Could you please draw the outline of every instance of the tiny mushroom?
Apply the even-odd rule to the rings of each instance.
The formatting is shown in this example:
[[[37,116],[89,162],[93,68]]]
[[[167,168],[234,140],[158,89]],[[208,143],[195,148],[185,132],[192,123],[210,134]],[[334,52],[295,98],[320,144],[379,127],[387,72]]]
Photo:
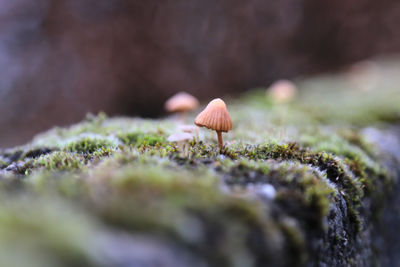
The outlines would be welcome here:
[[[177,142],[179,151],[184,154],[186,154],[187,150],[185,145],[188,141],[192,139],[193,137],[191,134],[187,133],[175,133],[168,137],[168,141],[171,142]]]
[[[179,129],[182,131],[186,133],[190,133],[192,134],[194,133],[196,137],[197,142],[199,139],[200,141],[199,136],[199,130],[197,126],[189,125],[181,125],[180,124]]]
[[[294,83],[288,80],[279,80],[275,82],[267,89],[267,95],[272,98],[272,100],[276,102],[277,103],[286,103],[291,101],[294,97],[297,91],[297,89]]]
[[[221,152],[223,147],[222,132],[229,132],[232,128],[232,120],[230,116],[226,106],[223,100],[218,98],[211,101],[203,111],[196,117],[195,122],[196,126],[205,127],[216,131],[218,136],[218,141]]]
[[[199,103],[197,99],[193,96],[185,92],[179,92],[167,100],[165,104],[165,108],[168,112],[173,113],[179,113],[182,120],[183,120],[185,113],[192,110],[196,109],[199,105]]]

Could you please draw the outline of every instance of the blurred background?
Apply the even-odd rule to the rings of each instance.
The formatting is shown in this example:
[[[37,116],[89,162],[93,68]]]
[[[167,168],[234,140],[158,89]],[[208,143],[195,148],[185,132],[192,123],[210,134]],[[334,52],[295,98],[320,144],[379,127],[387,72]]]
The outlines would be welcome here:
[[[104,111],[109,115],[121,115],[155,117],[163,114],[163,103],[172,94],[184,90],[204,101],[216,96],[232,95],[254,87],[265,86],[278,79],[338,71],[355,62],[375,56],[400,52],[400,0],[345,0],[327,1],[311,0],[249,1],[229,0],[155,0],[151,1],[129,0],[0,0],[0,147],[9,147],[26,142],[36,133],[56,125],[63,126],[81,120],[86,113]]]

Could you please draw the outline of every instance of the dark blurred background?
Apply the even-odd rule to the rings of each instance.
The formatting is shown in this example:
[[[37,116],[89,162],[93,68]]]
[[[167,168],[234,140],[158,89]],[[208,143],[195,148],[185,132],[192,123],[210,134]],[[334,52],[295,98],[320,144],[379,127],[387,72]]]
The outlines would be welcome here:
[[[101,110],[110,115],[136,115],[151,117],[162,115],[164,101],[175,92],[185,90],[204,100],[217,96],[239,92],[257,86],[264,86],[279,78],[287,78],[335,70],[356,61],[376,55],[400,51],[400,0],[339,0],[331,1],[309,0],[285,0],[275,1],[253,0],[150,0],[0,0],[0,147],[9,147],[29,140],[33,134],[55,125],[66,125],[80,120],[89,112],[95,113]]]

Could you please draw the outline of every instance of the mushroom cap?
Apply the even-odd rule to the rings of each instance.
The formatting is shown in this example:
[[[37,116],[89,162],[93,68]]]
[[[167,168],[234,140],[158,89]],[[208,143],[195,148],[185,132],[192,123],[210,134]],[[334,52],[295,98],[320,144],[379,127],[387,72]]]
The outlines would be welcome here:
[[[297,91],[297,89],[294,83],[288,80],[279,80],[275,82],[268,88],[267,93],[273,100],[279,103],[283,103],[288,102],[293,99]]]
[[[188,133],[177,133],[170,135],[167,140],[170,142],[178,142],[190,140],[194,137],[190,134]]]
[[[227,132],[232,129],[232,120],[230,116],[226,106],[223,100],[218,98],[211,101],[203,111],[196,117],[195,122],[196,126],[205,127],[216,131]]]
[[[193,96],[185,92],[179,92],[167,100],[165,104],[165,109],[169,112],[182,112],[189,111],[195,109],[199,106],[199,103],[197,99]]]

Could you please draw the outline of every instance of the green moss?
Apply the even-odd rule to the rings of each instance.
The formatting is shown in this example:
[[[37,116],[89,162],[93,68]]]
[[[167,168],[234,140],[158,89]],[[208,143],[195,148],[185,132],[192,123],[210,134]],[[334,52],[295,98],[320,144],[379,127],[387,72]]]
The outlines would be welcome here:
[[[317,182],[310,180],[312,181],[303,182],[303,185],[310,182],[313,184],[310,186],[305,186],[306,188],[304,192],[304,196],[306,205],[310,207],[312,210],[317,211],[321,219],[328,215],[330,208],[331,201],[330,197],[335,191],[324,183]]]
[[[73,141],[65,145],[64,149],[67,151],[71,152],[86,153],[92,153],[98,150],[107,148],[115,144],[112,143],[112,142],[106,139],[92,138],[88,138],[84,137],[76,141]]]
[[[288,240],[286,249],[288,250],[288,254],[294,256],[291,257],[289,262],[290,266],[300,266],[305,264],[308,256],[306,250],[306,241],[304,236],[301,232],[300,227],[296,223],[296,222],[289,218],[285,218],[281,223],[280,226],[285,237]]]
[[[358,147],[363,151],[369,156],[375,159],[377,155],[374,151],[376,148],[374,144],[368,142],[357,129],[343,129],[338,132],[339,135],[349,142],[349,143]]]
[[[332,152],[328,154],[322,151],[330,151],[327,146],[310,146],[321,152],[315,152],[309,149],[301,149],[294,143],[280,145],[276,144],[271,144],[264,146],[251,146],[247,147],[239,153],[248,158],[260,160],[267,159],[288,160],[297,161],[303,164],[309,164],[321,170],[326,172],[327,178],[338,186],[347,202],[350,210],[349,213],[355,230],[359,231],[362,226],[357,210],[365,194],[372,195],[379,199],[383,197],[375,188],[383,183],[386,186],[385,191],[389,190],[391,182],[389,177],[382,167],[373,162],[366,154],[358,148],[348,148],[342,147],[342,149],[332,146],[337,154],[344,157],[343,161],[334,157]],[[333,190],[320,183],[316,183],[312,186],[306,187],[302,194],[296,196],[304,200],[311,210],[317,211],[321,219],[327,215],[332,200],[328,200]],[[285,194],[281,197],[288,198],[293,194]],[[373,205],[377,210],[383,206]],[[287,174],[280,174],[283,177]]]
[[[348,217],[350,222],[352,226],[352,230],[353,230],[355,234],[357,234],[361,231],[363,226],[359,213],[353,206],[349,205],[350,203],[347,202],[348,206]]]
[[[92,218],[79,209],[60,199],[54,198],[14,195],[14,196],[9,195],[1,197],[2,207],[0,214],[0,266],[26,266],[39,267],[62,266],[97,266],[89,248],[96,242],[96,236],[101,232],[99,224]]]
[[[103,197],[102,205],[95,207],[105,221],[117,227],[121,227],[129,231],[156,232],[161,235],[172,238],[193,249],[207,258],[214,265],[235,265],[247,258],[252,263],[260,252],[242,254],[247,250],[247,239],[249,235],[257,235],[260,243],[253,246],[259,246],[266,242],[274,242],[279,236],[273,236],[276,227],[265,219],[263,212],[258,202],[250,202],[243,200],[225,196],[216,187],[218,179],[206,169],[199,171],[188,171],[154,166],[151,162],[124,167],[117,171],[113,170],[114,179],[108,179],[107,164],[98,170],[91,181],[93,193],[97,192],[96,185],[107,188],[108,194]],[[96,194],[91,194],[96,200]]]
[[[158,133],[153,133],[133,132],[128,132],[130,133],[126,133],[118,135],[118,137],[124,144],[128,145],[132,145],[136,147],[145,146],[151,146],[162,145],[166,143],[166,138]]]
[[[302,164],[309,164],[327,173],[327,177],[333,182],[337,184],[347,192],[351,196],[351,200],[355,203],[359,203],[360,199],[363,194],[360,183],[350,174],[345,169],[342,162],[336,159],[330,154],[323,152],[314,152],[310,150],[300,148],[296,143],[290,143],[281,145],[274,144],[270,144],[262,146],[253,146],[247,147],[242,151],[238,152],[244,156],[253,159],[265,159],[292,160],[300,162]]]
[[[41,156],[33,161],[32,165],[32,169],[39,168],[44,168],[48,170],[71,171],[78,170],[82,168],[85,164],[85,158],[81,155],[74,153],[62,151],[57,151],[47,155]]]
[[[6,167],[7,165],[8,164],[4,161],[0,159],[0,169],[2,169]]]
[[[240,163],[230,166],[226,171],[229,175],[225,179],[225,183],[234,188],[238,186],[246,187],[255,184],[272,184],[277,192],[275,200],[285,206],[293,206],[297,217],[301,216],[311,224],[321,229],[325,228],[324,219],[328,214],[330,210],[330,205],[332,205],[336,191],[327,181],[327,177],[322,173],[318,174],[311,167],[296,163],[278,163],[277,161],[263,162],[242,160]],[[297,212],[297,210],[302,211],[306,210],[310,212],[305,212],[301,215],[302,212]]]

